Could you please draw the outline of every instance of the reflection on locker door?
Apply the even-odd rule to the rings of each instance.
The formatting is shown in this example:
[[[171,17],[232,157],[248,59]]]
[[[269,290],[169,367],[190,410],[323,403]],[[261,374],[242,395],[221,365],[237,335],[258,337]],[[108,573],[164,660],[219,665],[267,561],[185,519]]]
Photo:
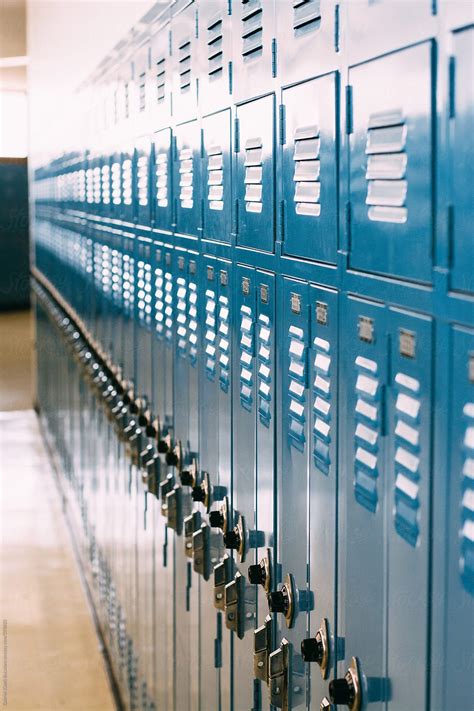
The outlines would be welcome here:
[[[234,148],[236,152],[235,193],[238,207],[237,214],[237,244],[270,252],[274,250],[274,121],[275,97],[270,95],[237,107],[236,135]]]
[[[281,311],[282,413],[280,439],[281,462],[278,483],[279,499],[278,522],[278,562],[281,567],[281,581],[276,591],[269,593],[269,608],[277,617],[277,649],[269,657],[270,699],[274,706],[285,710],[308,705],[308,669],[303,662],[300,647],[308,629],[308,614],[312,601],[308,577],[308,499],[309,423],[308,350],[310,333],[308,305],[308,284],[285,278],[282,283],[280,305]]]
[[[347,110],[353,114],[347,123],[353,134],[350,139],[350,266],[355,269],[403,277],[412,280],[427,282],[431,281],[433,228],[432,203],[432,79],[431,75],[432,49],[430,42],[394,53],[350,69],[349,80],[352,87],[352,97]]]
[[[337,249],[338,170],[338,122],[336,118],[336,105],[339,86],[337,75],[333,73],[286,89],[282,92],[283,112],[281,119],[284,123],[282,134],[283,138],[283,192],[284,208],[283,245],[285,253],[325,262],[335,262]]]
[[[231,113],[228,109],[202,119],[203,147],[202,184],[203,188],[203,239],[210,239],[230,243],[231,220]]]
[[[340,49],[339,35],[340,29],[340,4],[332,0],[298,0],[292,3],[276,3],[276,19],[279,57],[278,66],[278,75],[282,84],[308,79],[314,76],[316,72],[320,74],[334,70],[338,60],[337,53]]]
[[[473,67],[474,45],[474,29],[470,27],[454,34],[455,55],[451,60],[452,77],[450,114],[453,130],[453,141],[451,159],[453,213],[452,228],[452,252],[451,285],[453,289],[474,292],[474,241],[472,237],[472,193],[466,186],[474,185],[474,160],[472,138],[474,130],[474,72]]]
[[[474,656],[474,638],[472,634],[474,613],[474,331],[453,326],[450,339],[451,377],[449,409],[450,417],[447,455],[449,466],[447,480],[447,494],[449,503],[448,524],[448,564],[446,586],[447,609],[444,614],[444,647],[437,652],[446,661],[443,667],[443,696],[439,705],[456,709],[469,708],[474,697],[474,678],[471,672],[472,660]]]
[[[385,578],[387,547],[385,528],[387,481],[385,467],[386,446],[385,427],[385,392],[387,380],[386,325],[385,309],[382,305],[356,298],[347,298],[344,305],[345,317],[341,325],[341,401],[345,403],[345,421],[342,429],[344,445],[341,478],[341,505],[344,516],[339,519],[339,534],[346,542],[343,548],[340,569],[342,578],[338,593],[339,615],[343,628],[337,631],[345,638],[345,661],[338,664],[339,678],[345,675],[352,658],[356,658],[366,678],[371,679],[366,701],[371,701],[374,711],[381,711],[385,706],[381,694],[385,673]]]
[[[381,0],[377,2],[370,0],[361,0],[355,3],[349,1],[344,8],[347,15],[347,29],[346,33],[349,58],[351,63],[378,56],[403,46],[409,46],[436,33],[436,4],[431,0],[411,0],[409,6],[396,0]]]

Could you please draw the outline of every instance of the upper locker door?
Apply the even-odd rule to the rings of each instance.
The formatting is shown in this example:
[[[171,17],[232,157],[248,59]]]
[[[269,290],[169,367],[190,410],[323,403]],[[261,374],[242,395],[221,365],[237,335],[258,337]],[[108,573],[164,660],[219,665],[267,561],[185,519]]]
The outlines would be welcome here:
[[[474,132],[474,72],[473,67],[474,45],[474,29],[470,27],[454,33],[454,44],[455,54],[451,61],[454,72],[454,86],[452,86],[451,127],[452,146],[451,157],[452,194],[454,218],[451,250],[452,251],[451,285],[452,289],[474,292],[474,241],[472,237],[472,186],[474,182],[474,161],[472,137]]]
[[[195,117],[197,113],[197,89],[199,69],[198,60],[198,14],[196,2],[192,2],[172,17],[172,48],[173,70],[173,102],[172,107],[174,118],[179,123]]]
[[[380,55],[393,50],[416,43],[425,38],[436,34],[435,2],[431,0],[410,0],[410,4],[394,0],[361,0],[357,2],[346,2],[344,10],[347,16],[347,30],[346,34],[348,46],[349,59],[351,63]]]
[[[275,96],[269,95],[237,107],[236,139],[234,148],[236,152],[235,193],[237,204],[237,223],[236,228],[238,245],[271,252],[274,250],[274,197],[275,163],[274,159],[275,109]]]
[[[281,118],[284,123],[282,134],[283,146],[283,177],[284,225],[283,248],[285,253],[319,261],[335,263],[337,250],[338,168],[339,133],[336,106],[339,85],[337,73],[332,73],[292,87],[283,91],[283,114]]]
[[[276,18],[278,45],[277,66],[277,72],[281,84],[285,85],[292,82],[310,78],[314,76],[316,66],[318,75],[334,69],[339,48],[340,4],[332,0],[295,0],[291,2],[276,2]]]
[[[272,612],[278,613],[277,621],[279,647],[269,656],[269,670],[270,700],[273,705],[286,711],[293,708],[308,705],[308,670],[303,663],[300,646],[308,627],[308,611],[311,606],[311,594],[309,590],[308,566],[309,524],[308,518],[309,394],[308,350],[310,334],[308,304],[308,284],[284,278],[282,283],[281,300],[281,319],[283,331],[281,335],[282,397],[281,439],[280,443],[281,461],[278,482],[278,562],[281,567],[281,584],[278,590],[269,594],[269,607]]]
[[[197,237],[201,224],[201,182],[200,178],[201,164],[201,132],[197,121],[193,120],[184,124],[176,125],[174,140],[174,185],[176,186],[174,202],[175,206],[175,226],[176,232]]]
[[[391,693],[387,708],[391,711],[404,711],[409,708],[423,709],[428,705],[426,671],[429,666],[428,650],[429,578],[431,516],[431,415],[434,404],[432,397],[432,320],[428,317],[412,314],[392,308],[388,311],[390,342],[390,389],[387,401],[387,432],[389,439],[387,477],[388,578],[387,583],[387,643],[388,677]]]
[[[310,459],[309,545],[310,587],[314,594],[314,609],[310,612],[309,638],[304,641],[303,661],[314,662],[311,666],[311,699],[316,708],[326,694],[327,679],[335,674],[337,656],[336,603],[337,581],[336,577],[337,565],[337,466],[338,356],[338,296],[336,292],[320,287],[310,286],[311,336],[309,359],[311,416],[309,441]],[[322,645],[318,654],[312,655],[316,638]]]
[[[474,655],[474,637],[472,633],[474,618],[474,331],[458,327],[453,327],[450,340],[451,378],[449,411],[450,415],[447,455],[449,463],[449,473],[447,479],[448,512],[447,552],[446,609],[443,620],[445,645],[439,653],[446,662],[443,668],[443,695],[439,707],[457,709],[470,709],[474,695],[474,678],[471,672],[471,666]]]
[[[268,91],[276,71],[276,64],[275,22],[274,17],[275,9],[273,0],[233,0],[233,93],[235,101],[257,96]]]
[[[433,212],[432,199],[432,74],[432,43],[424,43],[349,69],[352,99],[347,110],[353,114],[347,122],[353,133],[350,140],[350,245],[349,264],[352,269],[396,276],[416,281],[430,282],[432,275]]]
[[[206,114],[230,106],[232,86],[232,6],[230,0],[207,0],[199,6],[199,15],[200,35],[199,39],[201,63],[200,71],[199,102],[202,114]]]
[[[152,36],[150,40],[150,81],[149,85],[150,107],[150,114],[153,128],[159,129],[170,126],[171,120],[172,77],[173,77],[171,62],[171,26],[163,16],[163,23]]]
[[[368,693],[374,711],[386,709],[380,693],[380,687],[385,676],[385,574],[387,562],[387,545],[385,531],[387,488],[385,465],[386,450],[385,423],[385,398],[387,378],[387,346],[385,306],[350,296],[345,302],[344,318],[341,322],[341,400],[344,404],[343,443],[341,450],[341,515],[338,522],[339,539],[341,543],[340,560],[341,584],[338,589],[340,635],[344,637],[345,663],[338,665],[339,676],[346,674],[347,667],[351,662],[357,677],[359,664],[361,671],[370,682]]]
[[[232,198],[231,187],[231,112],[229,108],[202,119],[203,157],[202,167],[203,203],[203,239],[210,239],[223,242],[230,242],[231,223],[231,202]]]

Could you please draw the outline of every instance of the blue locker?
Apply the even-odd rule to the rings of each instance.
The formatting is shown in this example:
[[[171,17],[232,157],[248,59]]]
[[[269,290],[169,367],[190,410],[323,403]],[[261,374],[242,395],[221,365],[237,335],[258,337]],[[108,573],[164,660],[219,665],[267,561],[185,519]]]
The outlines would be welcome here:
[[[136,271],[135,278],[136,287],[135,316],[136,323],[135,340],[136,344],[135,377],[136,392],[139,398],[144,400],[147,406],[151,403],[152,393],[152,382],[153,362],[152,349],[154,336],[153,329],[153,276],[151,259],[152,245],[151,241],[144,238],[135,239],[136,252],[135,257],[135,267]]]
[[[143,227],[150,227],[151,217],[151,207],[150,203],[151,183],[150,165],[151,157],[151,140],[148,136],[144,136],[137,140],[135,147],[136,156],[135,173],[136,222]]]
[[[175,6],[171,24],[172,33],[171,37],[172,45],[173,81],[172,85],[173,99],[173,113],[180,121],[195,118],[197,111],[197,88],[199,79],[198,46],[198,15],[197,4],[192,1],[185,0]]]
[[[153,128],[160,129],[170,125],[172,112],[171,100],[173,87],[173,75],[171,53],[171,26],[168,20],[169,10],[167,7],[159,18],[156,31],[152,35],[150,41],[150,95],[151,106],[150,111]]]
[[[101,213],[104,218],[110,218],[111,214],[112,204],[111,166],[111,157],[108,155],[104,155],[101,161]],[[79,198],[79,190],[74,191],[75,198],[74,203],[76,203],[76,199]]]
[[[452,146],[451,157],[452,194],[453,206],[451,245],[452,260],[451,271],[451,287],[456,290],[474,292],[474,242],[471,235],[472,227],[472,196],[465,187],[474,183],[474,169],[473,164],[472,137],[474,129],[474,73],[473,66],[474,44],[474,31],[472,27],[460,31],[454,34],[454,55],[451,60],[454,73],[450,107]]]
[[[257,589],[248,583],[247,578],[249,565],[255,564],[258,532],[256,526],[256,389],[256,354],[255,350],[256,328],[256,277],[254,269],[237,265],[235,269],[234,316],[236,335],[233,356],[234,389],[233,396],[233,487],[232,491],[233,535],[234,566],[233,577],[228,583],[225,590],[226,608],[226,627],[235,633],[233,660],[234,683],[238,691],[234,703],[235,710],[252,708],[254,700],[253,665],[253,631],[257,617]],[[225,535],[225,543],[230,547],[229,541]]]
[[[327,679],[335,674],[338,648],[336,621],[337,587],[337,556],[338,430],[338,294],[334,291],[310,284],[309,301],[311,313],[311,339],[309,355],[310,402],[311,412],[308,446],[310,450],[309,513],[309,553],[310,587],[315,597],[314,609],[310,613],[309,629],[311,642],[304,642],[303,657],[305,661],[313,662],[310,669],[310,697],[316,708],[327,692]],[[311,656],[312,638],[319,640],[325,652],[316,659]]]
[[[442,695],[439,706],[460,709],[469,708],[474,697],[474,681],[471,669],[474,652],[474,639],[472,633],[474,621],[474,454],[474,331],[455,325],[451,330],[449,342],[450,380],[448,439],[446,451],[448,474],[444,481],[446,485],[446,493],[439,491],[438,496],[447,496],[447,566],[444,590],[446,604],[443,619],[435,620],[435,624],[443,627],[443,647],[435,650],[436,658],[442,659]]]
[[[388,466],[386,471],[387,489],[388,564],[386,614],[388,677],[391,693],[387,708],[391,711],[403,711],[408,708],[426,708],[428,703],[426,671],[429,667],[428,620],[430,592],[431,464],[431,423],[434,401],[432,394],[433,326],[430,318],[391,308],[388,313],[389,353],[390,372],[387,405]]]
[[[387,381],[387,364],[386,313],[383,305],[348,296],[343,306],[345,316],[341,322],[341,400],[345,407],[345,421],[342,428],[341,513],[338,522],[338,530],[341,543],[340,568],[342,580],[338,590],[340,628],[338,632],[344,637],[345,663],[338,663],[339,676],[345,675],[348,664],[353,657],[358,659],[366,679],[370,679],[370,688],[364,690],[364,701],[372,703],[370,708],[379,711],[385,708],[382,691],[386,674],[385,639],[385,572],[387,564],[386,510],[387,486],[385,466],[386,454],[386,437],[385,404]]]
[[[278,589],[269,595],[269,609],[277,614],[277,641],[279,645],[269,658],[270,703],[284,710],[308,706],[309,701],[308,692],[309,675],[302,658],[300,648],[301,642],[307,635],[309,610],[312,606],[312,596],[309,589],[308,560],[309,522],[308,518],[309,454],[309,411],[310,405],[308,352],[310,337],[310,329],[308,303],[308,284],[286,278],[282,281],[279,305],[282,330],[280,334],[281,351],[281,400],[282,414],[280,424],[280,460],[278,476],[278,565],[281,572]]]
[[[400,51],[350,69],[349,80],[351,87],[348,127],[353,134],[350,139],[350,185],[349,264],[352,269],[402,277],[409,280],[430,282],[432,273],[433,210],[432,201],[432,80],[431,74],[432,48],[430,42]]]
[[[397,0],[382,0],[378,3],[371,0],[361,0],[361,2],[349,2],[343,5],[346,22],[347,52],[350,62],[362,61],[369,58],[378,56],[398,48],[414,44],[422,39],[436,34],[436,16],[438,3],[434,3],[430,0],[411,0],[409,5],[402,3]],[[458,3],[446,3],[449,5]]]
[[[115,150],[110,157],[110,188],[111,194],[110,217],[115,220],[120,221],[122,212],[122,175],[121,154],[119,150]]]
[[[233,93],[235,101],[256,97],[268,91],[276,74],[275,8],[273,0],[236,0],[233,4],[233,14],[234,18],[232,30],[233,46]]]
[[[256,299],[255,351],[256,367],[256,521],[255,528],[259,532],[257,541],[256,560],[260,570],[254,568],[249,577],[249,583],[258,583],[257,594],[257,617],[254,635],[253,675],[255,679],[256,694],[263,709],[269,707],[268,684],[268,664],[269,656],[273,649],[274,624],[268,614],[267,594],[274,589],[276,575],[276,534],[274,521],[276,486],[275,476],[276,462],[275,441],[276,419],[276,346],[277,340],[275,275],[257,269],[255,276],[257,294]]]
[[[341,28],[341,8],[339,3],[332,0],[297,0],[291,3],[276,2],[276,18],[278,47],[277,58],[277,73],[281,84],[286,85],[292,82],[300,82],[304,79],[312,78],[315,74],[321,75],[336,68],[338,60],[337,53],[341,48],[340,38]]]
[[[170,128],[164,128],[154,134],[153,139],[153,145],[151,161],[151,193],[153,226],[157,229],[163,232],[171,232],[172,228],[173,215],[172,210],[173,201],[172,180],[172,133]]]
[[[199,20],[200,30],[199,47],[200,65],[199,88],[199,102],[202,113],[209,113],[230,106],[232,87],[232,21],[231,17],[232,5],[228,0],[207,0],[199,5]]]
[[[174,183],[176,187],[174,200],[175,210],[175,228],[178,233],[197,236],[201,226],[202,211],[201,206],[201,192],[202,188],[200,179],[201,167],[201,134],[198,123],[196,120],[176,126],[174,134]]]
[[[199,358],[199,397],[200,407],[199,430],[199,469],[194,500],[200,503],[199,508],[200,517],[191,522],[190,536],[193,547],[193,568],[200,576],[200,613],[202,622],[200,637],[199,658],[208,660],[208,664],[200,664],[200,708],[229,708],[230,697],[225,698],[221,690],[221,679],[224,688],[228,689],[228,682],[224,676],[230,681],[230,641],[225,629],[221,599],[215,600],[213,568],[219,564],[224,553],[221,532],[212,528],[206,515],[220,486],[219,469],[219,388],[230,385],[230,371],[225,378],[225,371],[219,363],[220,353],[218,349],[220,271],[221,263],[214,258],[201,258],[200,290],[201,358]],[[217,501],[224,505],[225,499],[219,497]],[[224,493],[229,498],[230,490]]]
[[[132,389],[134,385],[135,369],[135,344],[134,340],[135,322],[136,284],[134,236],[130,233],[123,233],[122,238],[123,251],[122,256],[122,331],[123,340],[122,343],[122,353],[121,364],[125,380],[130,383]]]
[[[203,239],[210,239],[223,242],[230,242],[232,205],[231,164],[231,109],[227,109],[212,115],[202,118],[203,155],[202,174],[203,226]]]
[[[274,250],[275,160],[275,96],[269,95],[237,107],[236,138],[234,148],[236,155],[235,180],[235,194],[237,205],[237,222],[236,229],[238,245],[271,252]]]
[[[283,152],[283,200],[284,204],[283,245],[285,254],[298,256],[321,261],[335,263],[338,244],[338,202],[339,128],[336,110],[338,105],[339,83],[336,73],[332,73],[282,91],[283,115],[281,119],[284,123],[282,132]]]

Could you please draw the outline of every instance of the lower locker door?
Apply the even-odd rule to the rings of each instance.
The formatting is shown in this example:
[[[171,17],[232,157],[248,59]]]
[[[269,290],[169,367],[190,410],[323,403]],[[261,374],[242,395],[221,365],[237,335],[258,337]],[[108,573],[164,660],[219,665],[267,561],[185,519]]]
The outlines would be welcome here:
[[[392,711],[403,711],[408,708],[424,708],[428,705],[426,672],[428,665],[429,564],[431,516],[430,507],[432,474],[431,470],[432,356],[432,323],[430,318],[391,309],[388,313],[390,340],[390,391],[388,399],[387,433],[390,441],[387,474],[388,513],[387,520],[388,549],[387,612],[387,657],[390,694],[388,708]]]
[[[385,652],[386,637],[385,618],[385,572],[387,568],[386,512],[387,488],[385,463],[386,449],[385,396],[387,377],[387,349],[385,308],[381,305],[355,298],[346,298],[344,305],[344,317],[341,321],[341,350],[343,359],[341,380],[345,422],[343,430],[344,456],[340,473],[343,515],[339,519],[340,539],[345,541],[341,554],[341,567],[343,582],[339,592],[341,622],[345,638],[345,660],[338,665],[339,677],[345,675],[352,658],[357,658],[362,672],[371,681],[363,700],[372,703],[373,711],[381,711],[384,706],[382,689],[386,675]]]
[[[225,605],[226,627],[234,632],[233,674],[235,687],[238,691],[234,700],[234,711],[246,711],[254,707],[253,660],[253,636],[257,615],[257,589],[248,582],[248,567],[256,564],[256,530],[255,429],[256,419],[255,332],[255,270],[247,267],[236,267],[234,301],[236,332],[233,357],[234,390],[233,397],[233,479],[232,506],[237,535],[234,544],[234,566],[233,575],[226,588],[226,603],[229,598],[231,603]]]
[[[281,284],[280,302],[282,327],[281,348],[282,377],[281,466],[278,484],[278,540],[279,562],[281,566],[281,581],[277,591],[271,593],[270,608],[277,617],[279,647],[270,655],[270,699],[274,706],[285,710],[308,706],[308,671],[302,660],[300,649],[301,642],[307,635],[308,611],[311,607],[311,596],[308,586],[308,550],[309,542],[308,499],[309,415],[308,367],[309,322],[308,317],[308,284],[284,278]]]
[[[259,533],[258,548],[255,553],[258,567],[253,570],[253,580],[257,579],[257,619],[255,623],[256,630],[253,635],[253,675],[255,692],[262,709],[268,709],[270,704],[268,689],[268,660],[273,647],[274,625],[269,617],[267,595],[269,591],[274,590],[276,553],[274,524],[275,486],[275,356],[277,338],[275,312],[275,278],[273,274],[257,271],[255,275],[256,293],[256,318],[255,343],[256,365],[256,529]],[[255,699],[255,708],[259,708]]]
[[[310,285],[311,348],[309,356],[311,425],[308,445],[310,449],[309,555],[310,561],[310,588],[314,594],[314,607],[310,614],[309,636],[306,641],[303,656],[305,661],[310,663],[311,693],[311,708],[317,708],[328,692],[328,679],[333,677],[336,671],[337,643],[336,613],[337,519],[337,458],[338,356],[338,296],[336,292]],[[316,650],[315,641],[320,644]]]
[[[471,707],[474,694],[474,683],[471,666],[474,655],[474,638],[472,632],[474,617],[474,331],[453,326],[450,341],[451,377],[449,413],[450,417],[447,454],[449,462],[447,493],[449,500],[448,531],[448,567],[446,585],[447,610],[444,618],[445,632],[445,648],[437,651],[440,658],[446,660],[443,666],[443,695],[438,708],[466,709]]]

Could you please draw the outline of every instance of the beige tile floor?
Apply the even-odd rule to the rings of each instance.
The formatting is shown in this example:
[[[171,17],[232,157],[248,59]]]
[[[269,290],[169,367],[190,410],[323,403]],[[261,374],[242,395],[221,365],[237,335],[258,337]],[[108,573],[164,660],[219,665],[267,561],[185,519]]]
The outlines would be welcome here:
[[[3,679],[3,703],[7,711],[54,711],[58,709],[74,711],[112,711],[115,707],[92,619],[80,578],[63,515],[59,496],[34,412],[30,409],[0,412],[0,487],[1,521],[0,615],[3,622],[3,640],[0,646],[0,660]],[[2,400],[2,406],[31,402],[31,385],[24,367],[29,367],[30,355],[22,352],[20,325],[12,317],[9,321],[8,333],[14,333],[21,351],[5,346],[3,324],[0,324],[1,380]],[[28,319],[23,318],[23,335],[28,340]],[[16,361],[12,363],[7,356],[8,351]],[[19,364],[18,352],[23,353]],[[20,384],[18,393],[14,383]]]

